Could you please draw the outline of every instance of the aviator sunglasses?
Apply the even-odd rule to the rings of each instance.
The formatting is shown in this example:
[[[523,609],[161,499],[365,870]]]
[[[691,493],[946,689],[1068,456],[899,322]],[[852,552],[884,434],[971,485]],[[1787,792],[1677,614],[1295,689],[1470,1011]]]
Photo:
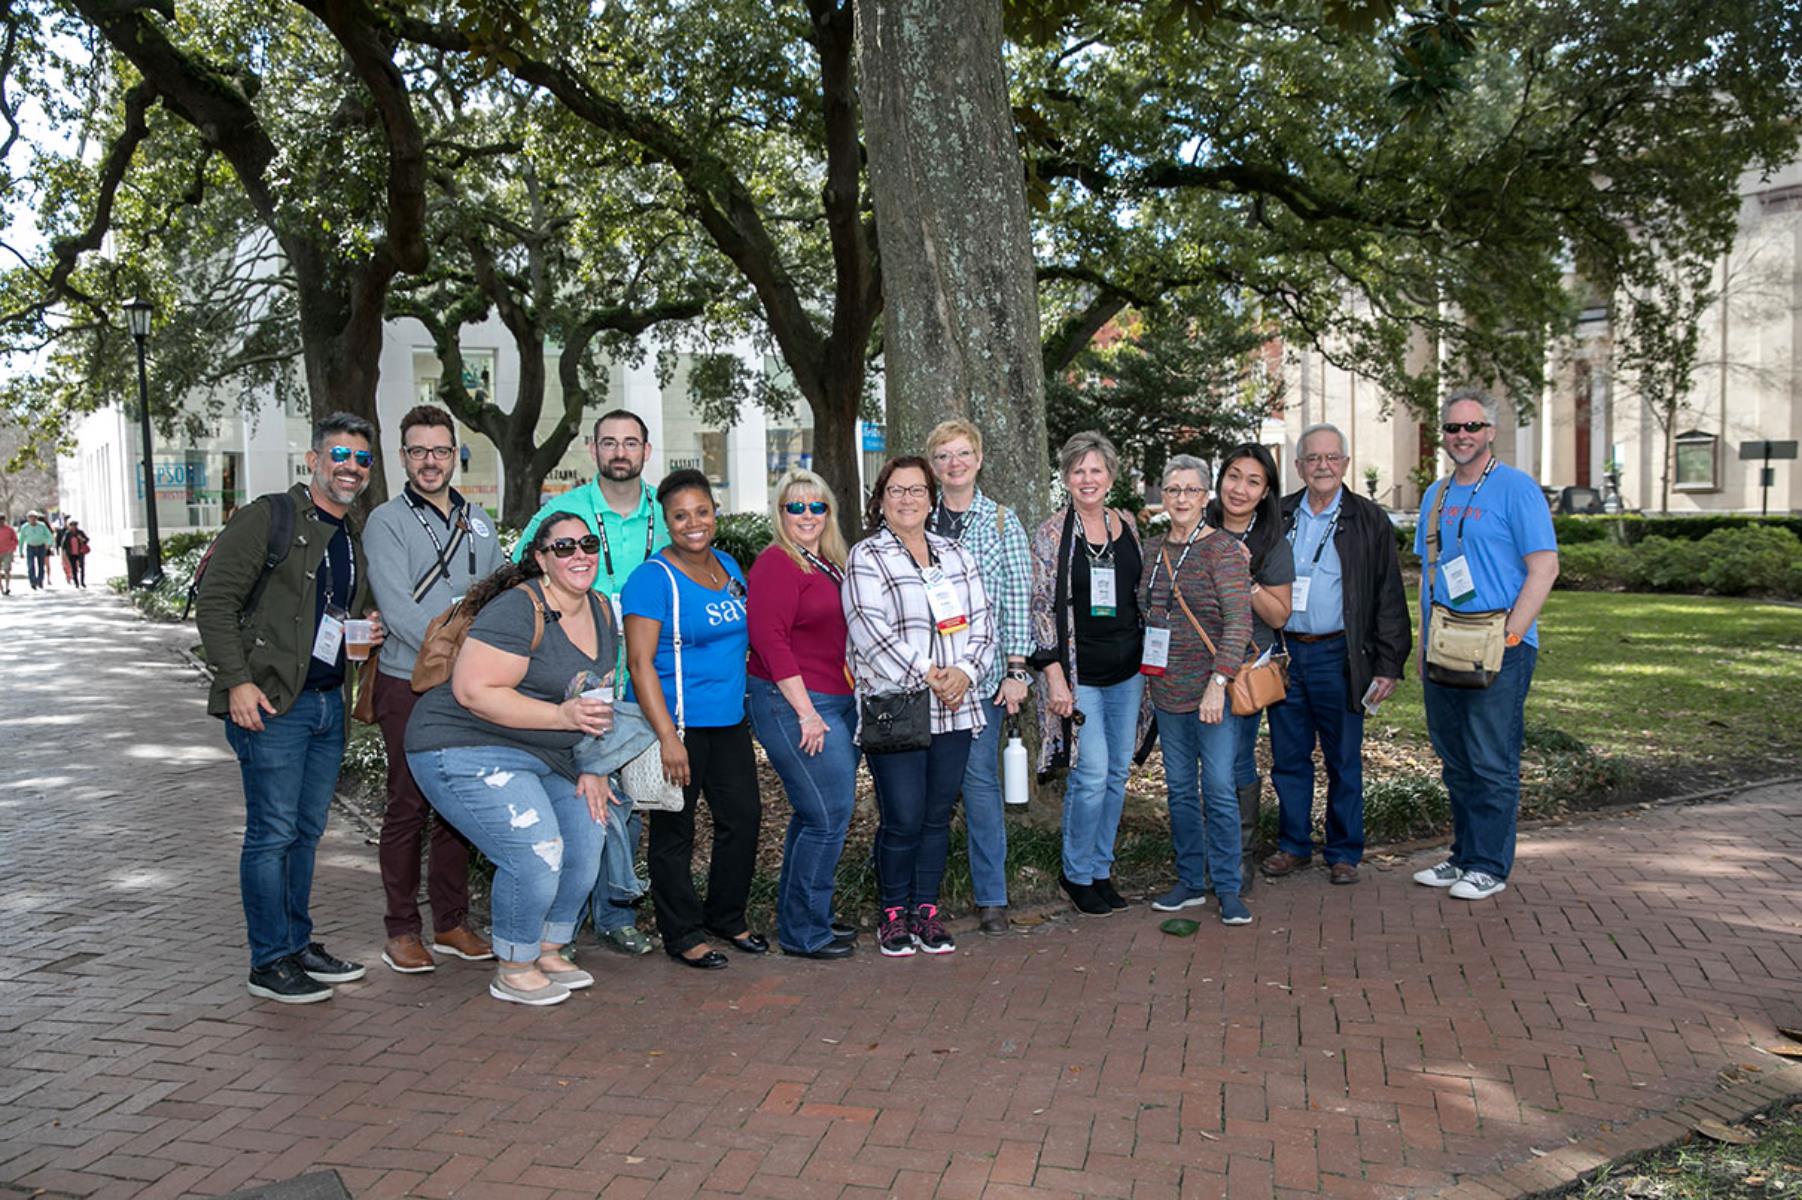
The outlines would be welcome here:
[[[1473,434],[1489,427],[1490,423],[1486,421],[1467,421],[1462,423],[1456,422],[1447,422],[1442,425],[1443,432],[1448,435],[1460,432]]]
[[[828,502],[816,500],[811,502],[791,501],[783,504],[784,511],[791,515],[801,515],[806,512],[815,515],[825,515],[829,510]]]
[[[599,553],[600,541],[598,535],[590,534],[579,539],[566,537],[556,539],[547,544],[545,548],[557,558],[566,559],[574,555],[578,550],[584,554],[593,555]]]
[[[342,464],[354,458],[357,465],[367,469],[372,465],[374,457],[372,451],[365,449],[353,450],[350,446],[338,445],[331,448],[329,452],[330,461],[335,464]]]

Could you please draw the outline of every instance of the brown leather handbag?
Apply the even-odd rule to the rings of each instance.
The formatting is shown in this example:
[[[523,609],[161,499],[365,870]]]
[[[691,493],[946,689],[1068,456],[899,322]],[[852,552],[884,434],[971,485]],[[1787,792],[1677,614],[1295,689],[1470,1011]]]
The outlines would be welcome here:
[[[378,668],[379,647],[372,649],[366,661],[360,664],[357,676],[355,695],[351,716],[359,722],[372,725],[377,724],[374,695]]]
[[[1260,662],[1261,655],[1247,660],[1228,683],[1228,695],[1233,715],[1241,717],[1252,715],[1285,699],[1288,680],[1288,656],[1286,652],[1279,652]],[[1167,542],[1162,551],[1164,564],[1171,577],[1171,590],[1192,627],[1213,655],[1218,656],[1218,649],[1195,615],[1179,587],[1175,572],[1170,566]]]

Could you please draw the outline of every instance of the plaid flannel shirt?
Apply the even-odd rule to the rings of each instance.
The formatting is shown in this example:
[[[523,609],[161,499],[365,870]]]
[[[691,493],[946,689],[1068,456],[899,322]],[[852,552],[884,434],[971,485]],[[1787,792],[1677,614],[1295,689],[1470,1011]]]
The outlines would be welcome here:
[[[976,687],[984,701],[993,697],[1001,684],[1008,657],[1030,658],[1036,647],[1031,634],[1030,611],[1033,560],[1026,532],[1016,513],[1008,509],[1003,519],[1001,507],[977,488],[963,525],[960,543],[973,555],[988,599],[997,636],[996,652],[984,666]]]
[[[907,549],[886,527],[855,545],[850,551],[843,601],[849,634],[848,662],[860,697],[924,689],[926,672],[934,666],[958,668],[972,680],[972,690],[957,711],[947,709],[935,694],[930,703],[932,733],[982,729],[987,719],[974,688],[996,652],[991,607],[974,557],[960,544],[927,532],[927,544],[964,605],[968,628],[949,635],[939,635],[927,598],[924,577]]]

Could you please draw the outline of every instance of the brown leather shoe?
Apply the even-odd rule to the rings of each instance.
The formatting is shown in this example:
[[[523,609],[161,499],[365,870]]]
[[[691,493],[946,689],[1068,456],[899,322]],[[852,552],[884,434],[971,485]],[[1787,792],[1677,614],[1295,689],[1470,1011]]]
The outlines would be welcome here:
[[[390,968],[399,973],[425,973],[435,970],[435,962],[418,934],[409,934],[389,939],[385,944],[381,957]]]
[[[1270,877],[1283,877],[1310,865],[1311,858],[1298,856],[1280,850],[1266,858],[1260,866],[1262,873]]]
[[[1339,863],[1331,865],[1330,872],[1330,883],[1337,885],[1348,885],[1355,884],[1359,881],[1358,865],[1350,863]]]
[[[436,933],[431,948],[434,952],[448,954],[469,961],[486,961],[494,958],[491,943],[465,926]]]
[[[1000,935],[1008,932],[1009,924],[1005,906],[983,906],[978,908],[979,928],[982,933],[992,935]]]

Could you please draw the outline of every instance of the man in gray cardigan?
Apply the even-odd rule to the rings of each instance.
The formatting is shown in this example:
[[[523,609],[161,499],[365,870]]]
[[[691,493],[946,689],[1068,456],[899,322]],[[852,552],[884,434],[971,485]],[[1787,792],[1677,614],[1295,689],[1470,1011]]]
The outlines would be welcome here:
[[[373,704],[387,750],[387,805],[380,841],[379,860],[386,898],[384,962],[399,973],[424,973],[435,969],[434,951],[474,962],[493,958],[490,943],[467,927],[469,844],[439,817],[433,816],[427,882],[435,932],[429,950],[423,939],[417,899],[422,845],[430,809],[407,768],[404,745],[405,730],[415,702],[409,679],[429,621],[503,563],[496,526],[488,514],[450,486],[457,458],[455,425],[447,410],[423,404],[406,413],[401,423],[401,461],[408,481],[403,491],[370,513],[364,534],[371,586],[389,631],[379,659]]]

